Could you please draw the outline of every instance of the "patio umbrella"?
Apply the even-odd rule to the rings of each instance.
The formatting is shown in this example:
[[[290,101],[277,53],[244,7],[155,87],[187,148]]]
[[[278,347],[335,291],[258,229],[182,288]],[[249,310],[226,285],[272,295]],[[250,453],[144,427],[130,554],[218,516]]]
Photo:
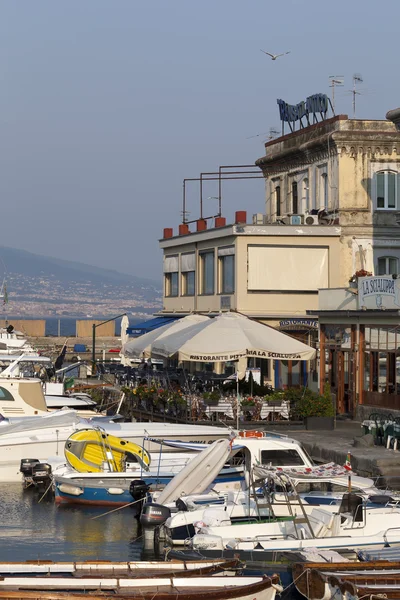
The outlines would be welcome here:
[[[127,330],[129,326],[129,320],[127,315],[122,316],[121,325],[121,346],[125,345],[128,341],[129,340],[129,336],[127,332]]]
[[[162,339],[164,336],[174,332],[177,333],[197,324],[210,321],[209,317],[203,315],[193,314],[174,321],[147,333],[133,340],[128,342],[122,347],[121,354],[126,357],[131,358],[148,358],[153,354],[152,349],[155,342]]]
[[[178,353],[181,360],[207,362],[222,362],[238,360],[243,357],[270,358],[276,360],[312,360],[316,354],[315,349],[273,328],[250,319],[242,314],[232,312],[223,314],[213,319],[207,319],[184,329],[167,332],[152,344],[153,353],[164,357],[168,357]]]

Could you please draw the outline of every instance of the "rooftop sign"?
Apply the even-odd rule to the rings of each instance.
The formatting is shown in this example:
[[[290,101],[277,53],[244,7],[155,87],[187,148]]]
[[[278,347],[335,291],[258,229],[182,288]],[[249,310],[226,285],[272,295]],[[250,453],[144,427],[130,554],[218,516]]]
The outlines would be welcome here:
[[[280,118],[282,122],[282,133],[284,133],[284,123],[288,122],[291,131],[295,131],[295,125],[296,121],[300,121],[300,128],[304,127],[303,118],[305,118],[307,122],[307,126],[311,125],[310,116],[313,118],[313,123],[318,122],[318,113],[320,116],[321,120],[325,120],[328,109],[329,109],[330,101],[327,95],[318,93],[308,97],[306,100],[294,105],[290,105],[280,99],[276,100],[279,106]]]

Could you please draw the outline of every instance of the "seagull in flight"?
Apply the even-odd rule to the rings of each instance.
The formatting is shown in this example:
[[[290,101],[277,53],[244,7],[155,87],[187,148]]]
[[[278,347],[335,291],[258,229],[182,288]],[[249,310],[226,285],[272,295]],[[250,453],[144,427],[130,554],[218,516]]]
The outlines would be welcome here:
[[[272,60],[274,61],[279,57],[286,55],[290,53],[290,51],[279,54],[275,54],[275,55],[270,53],[263,50],[260,51],[271,57]]]

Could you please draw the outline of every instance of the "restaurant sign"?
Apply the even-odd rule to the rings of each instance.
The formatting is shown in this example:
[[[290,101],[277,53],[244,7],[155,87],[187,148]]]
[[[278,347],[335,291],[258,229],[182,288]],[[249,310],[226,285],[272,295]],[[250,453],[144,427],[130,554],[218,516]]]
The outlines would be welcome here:
[[[327,95],[319,93],[308,97],[306,100],[292,106],[281,99],[276,100],[279,106],[280,118],[283,123],[287,122],[291,130],[294,131],[296,121],[300,121],[300,127],[304,127],[302,119],[305,118],[307,122],[307,126],[311,125],[310,116],[313,118],[313,123],[318,122],[317,114],[319,114],[322,120],[326,120],[326,115],[328,111],[330,101]]]
[[[376,309],[396,308],[400,306],[400,297],[399,280],[395,279],[391,276],[373,276],[369,277],[362,277],[358,279],[358,298],[359,308]]]
[[[289,330],[318,329],[318,322],[316,319],[296,318],[291,319],[281,320],[279,323],[279,328],[282,330]]]

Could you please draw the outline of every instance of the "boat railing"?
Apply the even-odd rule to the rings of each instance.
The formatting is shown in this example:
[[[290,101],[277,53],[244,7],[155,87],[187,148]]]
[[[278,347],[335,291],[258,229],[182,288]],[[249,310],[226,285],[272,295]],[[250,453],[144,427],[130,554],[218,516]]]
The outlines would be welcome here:
[[[385,547],[390,547],[389,540],[388,542],[387,535],[389,531],[394,531],[399,530],[400,532],[400,527],[391,527],[387,529],[386,530],[383,535],[383,538],[385,543]]]

